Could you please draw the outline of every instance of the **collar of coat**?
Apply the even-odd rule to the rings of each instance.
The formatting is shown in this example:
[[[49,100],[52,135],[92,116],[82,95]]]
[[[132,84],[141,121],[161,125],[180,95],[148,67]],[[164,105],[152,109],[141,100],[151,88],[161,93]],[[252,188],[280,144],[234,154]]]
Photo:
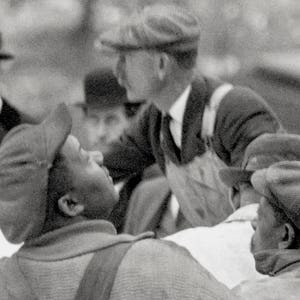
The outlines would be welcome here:
[[[26,242],[17,253],[17,256],[33,260],[46,261],[52,261],[61,260],[93,252],[119,243],[139,240],[148,237],[152,237],[153,233],[148,232],[137,236],[133,236],[125,234],[117,235],[114,226],[109,222],[102,220],[94,220],[90,221],[84,221],[61,228],[47,233],[35,239],[30,240],[30,242]]]
[[[276,249],[270,250],[260,251],[254,254],[255,262],[257,271],[263,274],[274,276],[278,275],[280,273],[287,272],[296,269],[296,268],[300,270],[300,249],[291,249],[281,250]]]

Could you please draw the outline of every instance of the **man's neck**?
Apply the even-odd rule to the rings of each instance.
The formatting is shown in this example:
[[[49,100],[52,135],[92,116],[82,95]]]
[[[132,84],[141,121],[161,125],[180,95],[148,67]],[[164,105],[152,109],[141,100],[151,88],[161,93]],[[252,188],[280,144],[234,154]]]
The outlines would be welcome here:
[[[149,101],[155,104],[160,110],[164,112],[168,112],[172,106],[182,94],[191,82],[191,79],[187,79],[185,80],[178,81],[178,80],[171,82],[168,84],[155,95],[153,97],[149,98]]]

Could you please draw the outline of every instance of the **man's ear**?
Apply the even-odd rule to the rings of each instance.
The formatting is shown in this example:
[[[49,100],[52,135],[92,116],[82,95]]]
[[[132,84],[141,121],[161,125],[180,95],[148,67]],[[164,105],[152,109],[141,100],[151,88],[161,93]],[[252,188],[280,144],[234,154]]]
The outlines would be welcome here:
[[[283,229],[282,238],[278,245],[278,248],[282,250],[291,248],[291,247],[295,240],[295,231],[293,227],[290,223],[286,223],[283,225]]]
[[[76,197],[69,195],[71,194],[66,194],[58,200],[58,206],[61,212],[65,215],[69,217],[75,217],[79,215],[84,211],[84,207],[76,198]]]
[[[158,77],[160,81],[163,81],[168,73],[170,72],[171,62],[170,57],[165,53],[157,53],[157,55],[155,57],[155,62],[156,72]]]

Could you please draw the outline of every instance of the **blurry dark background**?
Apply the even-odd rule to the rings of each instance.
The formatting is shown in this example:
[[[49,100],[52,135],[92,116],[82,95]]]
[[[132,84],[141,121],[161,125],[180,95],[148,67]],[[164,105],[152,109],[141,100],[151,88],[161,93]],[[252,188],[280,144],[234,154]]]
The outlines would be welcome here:
[[[15,104],[37,119],[41,119],[58,103],[64,101],[70,103],[83,101],[82,81],[84,74],[98,66],[107,66],[113,63],[112,58],[102,56],[94,47],[96,38],[101,32],[128,15],[134,8],[156,2],[173,2],[192,8],[200,17],[203,32],[199,46],[200,56],[198,63],[198,71],[213,76],[223,77],[237,83],[248,84],[264,96],[277,112],[290,131],[300,133],[300,122],[299,118],[300,108],[300,0],[179,0],[175,1],[119,0],[0,0],[0,30],[3,34],[5,48],[15,54],[16,58],[13,63],[7,64],[1,87],[1,94],[7,95]]]

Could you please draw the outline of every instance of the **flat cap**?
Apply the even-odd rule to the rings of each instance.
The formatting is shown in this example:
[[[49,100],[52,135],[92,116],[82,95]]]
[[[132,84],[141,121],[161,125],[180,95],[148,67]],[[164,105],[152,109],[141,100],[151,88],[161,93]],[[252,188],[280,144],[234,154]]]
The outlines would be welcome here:
[[[13,243],[20,243],[38,236],[42,231],[46,215],[48,179],[48,174],[56,155],[64,143],[71,130],[72,123],[70,115],[65,105],[61,104],[52,114],[41,123],[37,125],[33,125],[25,124],[17,126],[8,133],[3,140],[0,149],[0,227],[7,240]]]
[[[136,13],[125,21],[100,36],[100,44],[118,51],[125,51],[143,49],[148,49],[159,50],[169,52],[175,52],[179,51],[183,52],[194,49],[197,49],[200,36],[200,27],[198,18],[190,11],[181,7],[173,5],[169,5],[155,4],[157,5],[147,6],[141,11]]]
[[[300,161],[283,161],[274,164],[266,169],[256,171],[251,178],[251,183],[256,190],[263,195],[274,205],[285,212],[288,217],[297,228],[300,229]]]
[[[219,173],[222,180],[227,186],[231,187],[240,182],[250,182],[251,176],[255,170],[266,168],[274,163],[285,160],[300,160],[300,136],[295,134],[279,133],[267,133],[258,137],[249,144],[245,152],[245,153],[241,168],[235,167],[223,168]]]

